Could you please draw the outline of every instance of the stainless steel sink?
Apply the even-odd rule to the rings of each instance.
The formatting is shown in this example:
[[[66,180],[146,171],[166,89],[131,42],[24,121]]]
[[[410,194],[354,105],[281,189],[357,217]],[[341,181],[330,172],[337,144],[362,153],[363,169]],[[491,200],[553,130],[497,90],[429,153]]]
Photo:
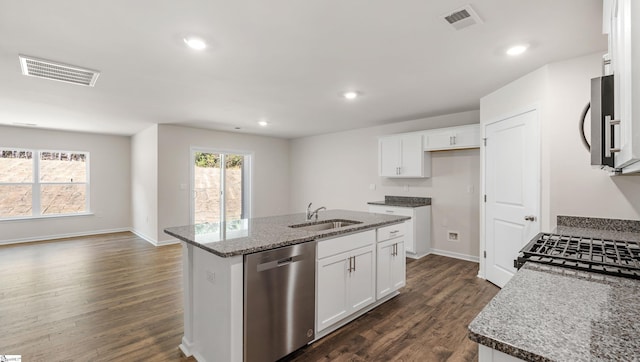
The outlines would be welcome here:
[[[340,228],[358,224],[360,224],[363,222],[351,220],[337,219],[333,219],[331,220],[327,220],[315,222],[311,222],[293,225],[288,226],[291,228],[296,228],[305,230],[310,231],[320,231]]]

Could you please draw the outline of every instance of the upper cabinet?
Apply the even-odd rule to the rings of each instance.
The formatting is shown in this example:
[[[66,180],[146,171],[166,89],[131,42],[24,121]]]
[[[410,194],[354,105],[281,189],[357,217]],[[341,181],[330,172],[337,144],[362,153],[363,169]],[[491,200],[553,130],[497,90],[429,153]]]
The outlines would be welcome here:
[[[433,151],[457,149],[472,148],[480,148],[480,124],[475,124],[473,125],[469,125],[456,127],[444,128],[426,131],[423,133],[424,137],[424,151]]]
[[[611,60],[611,71],[614,76],[614,118],[620,121],[619,128],[616,132],[614,149],[618,147],[619,151],[615,157],[615,167],[640,170],[640,119],[640,21],[640,1],[634,0],[605,0],[603,31],[609,34],[609,56]]]
[[[379,176],[395,178],[423,178],[431,176],[431,152],[424,151],[435,151],[474,148],[480,148],[480,124],[469,125],[429,130],[425,131],[384,136],[379,138]]]
[[[379,175],[386,177],[409,178],[417,178],[430,177],[430,156],[423,151],[423,138],[421,133],[408,133],[381,137],[379,140]]]

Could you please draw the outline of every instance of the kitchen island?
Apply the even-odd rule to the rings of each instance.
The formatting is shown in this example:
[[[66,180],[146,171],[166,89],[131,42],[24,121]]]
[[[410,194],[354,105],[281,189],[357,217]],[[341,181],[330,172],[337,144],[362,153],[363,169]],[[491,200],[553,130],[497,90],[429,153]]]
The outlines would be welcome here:
[[[528,261],[523,266],[473,321],[469,326],[469,338],[479,344],[479,361],[589,361],[640,361],[640,280],[635,277],[624,277]],[[617,222],[628,227],[617,227],[612,221],[605,219],[559,217],[555,233],[574,238],[587,238],[597,240],[622,240],[627,242],[627,247],[635,256],[636,260],[640,259],[640,250],[637,246],[640,239],[637,221]],[[636,270],[639,266],[633,262],[633,258],[628,260]]]
[[[316,292],[316,312],[318,321],[315,332],[315,339],[320,338],[369,310],[395,296],[398,287],[404,285],[404,253],[402,238],[404,234],[403,223],[409,217],[340,210],[329,210],[321,213],[319,219],[307,221],[304,213],[290,215],[238,220],[225,223],[201,224],[167,228],[166,233],[182,241],[184,312],[184,334],[180,348],[186,356],[193,356],[199,361],[242,361],[244,344],[244,271],[245,255],[316,241],[318,246],[318,269]],[[363,286],[354,285],[351,295],[362,296],[362,290],[371,295],[345,306],[336,305],[331,283],[335,283],[340,275],[362,267],[366,270],[367,263],[371,274],[366,278]],[[335,220],[342,221],[346,225],[322,230],[314,230],[313,224],[318,225]],[[367,258],[360,261],[348,247],[354,239],[359,249],[367,252]],[[349,268],[343,267],[340,262],[346,262]],[[348,262],[341,256],[348,255]],[[360,279],[352,278],[351,283]],[[393,259],[380,259],[386,256]]]

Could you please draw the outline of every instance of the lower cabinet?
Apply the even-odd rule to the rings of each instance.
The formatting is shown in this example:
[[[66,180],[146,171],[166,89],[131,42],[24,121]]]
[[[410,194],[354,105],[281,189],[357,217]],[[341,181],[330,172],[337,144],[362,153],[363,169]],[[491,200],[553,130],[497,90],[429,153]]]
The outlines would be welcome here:
[[[523,362],[524,360],[518,358],[504,353],[486,346],[479,344],[478,358],[478,362]]]
[[[355,312],[372,303],[376,300],[375,277],[376,263],[375,252],[375,232],[371,231],[319,242],[317,266],[317,314],[316,327],[317,331],[321,331]],[[355,247],[357,248],[345,251],[340,249],[347,249]]]
[[[406,226],[404,233],[405,237],[404,247],[410,258],[420,258],[431,252],[431,205],[416,207],[403,207],[376,205],[369,205],[369,212],[393,215],[409,216],[413,219],[403,222]],[[379,237],[377,241],[382,241]]]
[[[404,245],[404,237],[392,239],[377,243],[377,275],[376,298],[380,299],[405,286],[406,274],[406,259]]]

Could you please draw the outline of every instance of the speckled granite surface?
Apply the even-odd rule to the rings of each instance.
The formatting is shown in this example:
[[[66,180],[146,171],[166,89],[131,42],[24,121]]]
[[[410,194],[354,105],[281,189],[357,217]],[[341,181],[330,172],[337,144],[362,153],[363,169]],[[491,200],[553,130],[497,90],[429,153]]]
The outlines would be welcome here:
[[[557,216],[557,226],[554,233],[563,235],[607,239],[630,241],[640,241],[640,221],[634,220],[608,219],[565,216]]]
[[[344,210],[328,210],[320,212],[318,221],[337,219],[353,220],[361,223],[340,228],[321,231],[309,231],[298,228],[290,228],[288,225],[292,225],[316,221],[307,221],[304,213],[260,218],[247,219],[223,223],[200,224],[166,228],[164,232],[179,239],[222,257],[241,255],[324,238],[333,237],[358,231],[362,231],[401,222],[410,219],[410,217],[378,214]]]
[[[479,343],[519,358],[530,361],[640,361],[640,281],[538,264],[529,262],[525,264],[473,321],[469,326],[469,338]]]
[[[391,206],[398,207],[406,207],[413,208],[418,207],[427,206],[431,205],[431,197],[415,197],[393,196],[385,196],[385,201],[376,201],[368,202],[368,204],[373,205]]]
[[[612,219],[596,218],[586,217],[564,216],[559,215],[557,218],[557,227],[567,227],[595,229],[606,231],[640,233],[640,221],[636,220]]]

